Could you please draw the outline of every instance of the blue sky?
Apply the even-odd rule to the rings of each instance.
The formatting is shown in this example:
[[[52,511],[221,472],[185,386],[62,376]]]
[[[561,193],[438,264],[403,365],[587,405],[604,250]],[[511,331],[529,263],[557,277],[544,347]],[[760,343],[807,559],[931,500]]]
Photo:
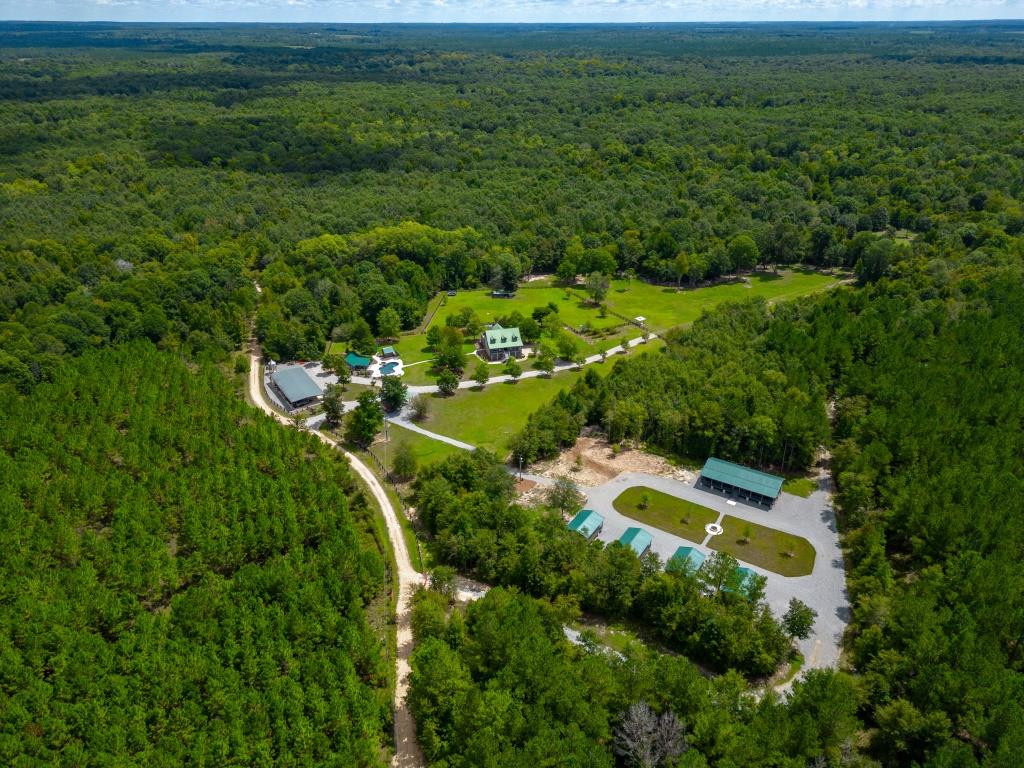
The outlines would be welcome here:
[[[167,21],[361,22],[591,22],[781,20],[915,20],[1024,18],[1024,0],[980,0],[971,3],[954,0],[726,0],[710,3],[699,0],[0,0],[0,19]]]

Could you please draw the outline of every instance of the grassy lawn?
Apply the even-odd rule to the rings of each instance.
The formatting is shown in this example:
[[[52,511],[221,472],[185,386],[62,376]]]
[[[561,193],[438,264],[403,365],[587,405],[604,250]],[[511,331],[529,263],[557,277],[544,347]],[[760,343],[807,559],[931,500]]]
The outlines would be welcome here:
[[[611,316],[601,319],[596,308],[586,303],[587,297],[583,289],[570,289],[567,296],[566,289],[557,287],[521,287],[513,298],[492,298],[489,290],[463,290],[453,297],[448,297],[446,303],[436,314],[430,325],[444,324],[446,316],[456,313],[466,306],[472,308],[484,323],[489,323],[516,310],[526,316],[530,315],[534,309],[552,303],[558,307],[559,315],[563,322],[578,327],[587,322],[596,329],[618,325],[621,321]]]
[[[798,478],[792,478],[785,480],[782,489],[784,492],[805,498],[809,497],[812,493],[818,489],[818,480],[811,478],[800,477]]]
[[[746,521],[726,514],[722,522],[724,530],[723,534],[713,537],[708,545],[714,549],[728,553],[740,560],[785,576],[803,576],[812,573],[816,554],[811,544],[804,538]],[[744,536],[749,538],[748,543],[740,543]]]
[[[423,467],[443,459],[452,454],[461,452],[461,449],[433,439],[412,431],[393,423],[388,423],[388,431],[390,439],[386,452],[383,443],[377,443],[372,446],[373,453],[384,463],[386,453],[388,470],[392,468],[394,454],[397,447],[404,443],[410,444],[417,459],[419,466]]]
[[[836,277],[810,271],[782,271],[777,275],[770,273],[758,273],[749,276],[750,283],[739,282],[681,291],[671,287],[657,286],[634,280],[628,284],[622,280],[614,280],[606,302],[611,309],[628,317],[645,316],[649,327],[656,331],[691,322],[699,318],[703,311],[724,302],[756,297],[777,301],[813,293],[837,282]]]
[[[423,426],[428,430],[456,438],[475,446],[488,448],[503,457],[508,452],[508,440],[524,426],[530,413],[551,400],[560,389],[572,387],[582,373],[575,371],[565,371],[550,378],[538,377],[522,380],[515,384],[503,383],[489,384],[483,391],[459,390],[453,397],[431,397],[430,414]]]
[[[719,514],[710,509],[686,500],[646,487],[631,487],[614,499],[613,505],[618,512],[640,522],[673,534],[692,542],[701,543],[706,536],[705,525],[716,520]],[[645,493],[648,498],[648,505],[646,509],[642,509],[638,506]]]

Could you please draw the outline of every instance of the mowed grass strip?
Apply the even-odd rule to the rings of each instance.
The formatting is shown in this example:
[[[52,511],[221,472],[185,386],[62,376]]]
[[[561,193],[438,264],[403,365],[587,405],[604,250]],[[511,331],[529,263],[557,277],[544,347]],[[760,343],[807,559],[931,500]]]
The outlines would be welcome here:
[[[785,576],[804,576],[812,573],[816,555],[813,546],[804,538],[786,533],[732,516],[726,515],[722,522],[724,533],[711,538],[709,544],[711,548],[731,554],[739,560]]]
[[[507,456],[509,439],[524,426],[530,414],[551,400],[560,390],[571,387],[582,374],[576,370],[559,373],[550,378],[536,377],[522,380],[517,383],[490,383],[481,392],[475,389],[462,389],[450,397],[431,396],[429,416],[422,426],[430,431],[452,437],[475,446],[489,449],[503,458]]]
[[[696,543],[701,543],[706,536],[705,525],[716,520],[719,515],[713,510],[683,499],[644,486],[636,486],[626,490],[613,501],[614,508],[620,513],[635,520]],[[646,508],[640,506],[645,494],[648,501]]]

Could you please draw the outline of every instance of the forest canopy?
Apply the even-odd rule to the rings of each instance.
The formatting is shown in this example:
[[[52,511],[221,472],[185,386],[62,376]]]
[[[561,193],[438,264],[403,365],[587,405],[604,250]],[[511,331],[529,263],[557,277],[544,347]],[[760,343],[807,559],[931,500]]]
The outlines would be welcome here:
[[[367,621],[365,608],[389,587],[382,541],[375,539],[368,510],[345,464],[306,436],[284,429],[241,402],[221,372],[208,367],[195,374],[174,356],[139,342],[115,350],[87,353],[27,398],[4,386],[0,392],[0,516],[6,536],[0,556],[0,688],[5,692],[0,731],[0,759],[5,764],[309,764],[380,765],[390,714],[387,689],[390,676],[379,638]]]

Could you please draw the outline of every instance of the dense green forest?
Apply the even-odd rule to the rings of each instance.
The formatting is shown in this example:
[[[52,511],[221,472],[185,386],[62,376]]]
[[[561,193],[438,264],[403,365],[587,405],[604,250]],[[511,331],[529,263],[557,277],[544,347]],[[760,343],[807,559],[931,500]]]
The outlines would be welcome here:
[[[345,464],[308,437],[285,429],[245,405],[219,370],[192,372],[176,357],[141,341],[121,349],[88,353],[25,398],[6,386],[0,394],[0,518],[5,533],[0,562],[0,758],[5,765],[380,765],[388,740],[390,671],[380,638],[367,622],[365,608],[373,600],[388,602],[389,577],[369,512]]]
[[[856,714],[862,695],[855,681],[843,673],[817,669],[798,682],[786,702],[770,692],[758,701],[746,694],[743,680],[733,672],[709,680],[683,658],[651,652],[634,643],[621,654],[602,651],[600,645],[585,638],[580,648],[569,643],[561,627],[574,616],[571,606],[536,601],[500,588],[446,619],[446,599],[434,591],[419,594],[412,619],[419,644],[413,656],[412,707],[420,728],[424,751],[436,766],[523,766],[552,765],[613,766],[624,745],[621,715],[639,702],[676,721],[674,749],[664,751],[666,718],[651,733],[639,732],[639,742],[668,757],[648,765],[798,768],[832,762],[853,768],[873,765],[853,751],[858,725]],[[628,765],[645,764],[622,755]]]
[[[0,259],[4,264],[0,344],[38,380],[47,378],[55,356],[138,334],[192,354],[221,356],[240,333],[239,318],[253,301],[236,271],[268,272],[259,336],[276,358],[317,356],[325,339],[366,338],[359,319],[378,331],[380,309],[393,306],[406,329],[416,325],[433,290],[485,282],[508,273],[547,271],[567,275],[622,269],[659,281],[710,279],[757,263],[861,266],[868,272],[910,245],[960,253],[1004,244],[1023,231],[1024,144],[1017,120],[1024,38],[1013,24],[924,27],[832,26],[460,28],[454,36],[430,27],[207,27],[5,24],[0,33]],[[5,356],[3,370],[28,383],[25,370]]]
[[[617,546],[589,546],[567,534],[556,515],[512,504],[506,471],[490,456],[456,457],[420,475],[415,486],[424,525],[440,560],[501,587],[463,611],[430,591],[418,597],[412,700],[426,754],[434,765],[626,765],[619,732],[634,706],[679,729],[690,748],[662,764],[729,768],[863,765],[1012,768],[1024,749],[1024,577],[1020,576],[1024,317],[1024,24],[431,27],[0,24],[0,391],[4,445],[0,500],[6,538],[0,550],[0,753],[7,764],[378,764],[387,741],[389,664],[368,619],[386,588],[386,569],[367,509],[344,466],[308,440],[254,415],[216,368],[253,332],[276,359],[318,357],[328,339],[365,351],[386,328],[415,329],[437,290],[513,282],[525,273],[552,272],[564,284],[595,272],[681,286],[794,263],[851,270],[856,282],[800,302],[730,304],[667,336],[665,350],[608,363],[533,416],[512,447],[527,459],[553,455],[588,426],[690,461],[712,454],[786,471],[809,467],[822,444],[830,449],[853,609],[843,673],[813,672],[786,697],[746,695],[746,681],[776,669],[790,644],[757,595],[728,594],[692,574],[663,571]],[[622,658],[565,640],[561,625],[581,609],[645,624],[662,647],[700,662],[719,676],[707,680],[687,658],[632,647]]]
[[[581,426],[590,423],[614,440],[635,439],[692,459],[718,453],[756,464],[805,466],[821,440],[831,445],[846,552],[848,584],[855,608],[848,638],[849,660],[866,691],[865,722],[875,728],[869,750],[887,765],[1011,765],[1024,735],[1021,641],[1024,624],[1024,585],[1018,565],[1024,538],[1020,510],[1024,365],[1020,356],[1024,317],[1024,272],[1019,241],[1010,257],[981,252],[966,260],[922,259],[906,265],[898,279],[886,278],[862,290],[841,289],[815,299],[769,307],[753,303],[725,306],[669,338],[665,353],[619,361],[606,378],[589,375],[535,414],[513,444],[545,454],[574,442]],[[824,419],[829,398],[836,413],[832,430]]]

